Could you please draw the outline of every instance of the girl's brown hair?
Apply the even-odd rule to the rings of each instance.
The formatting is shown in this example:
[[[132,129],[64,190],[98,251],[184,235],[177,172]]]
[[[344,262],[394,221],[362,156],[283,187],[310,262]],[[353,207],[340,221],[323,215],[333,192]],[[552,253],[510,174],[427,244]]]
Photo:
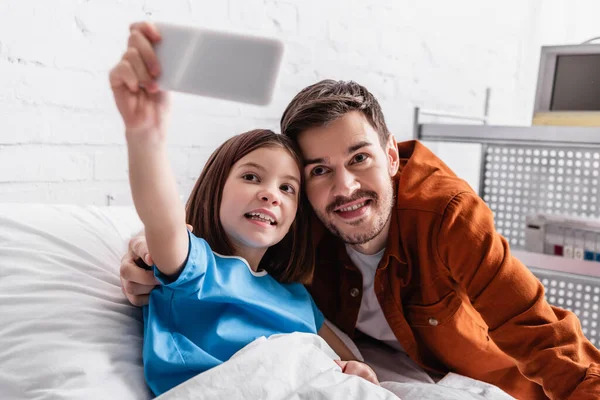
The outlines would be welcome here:
[[[296,162],[300,171],[304,168],[299,151],[293,141],[287,137],[268,130],[258,129],[235,136],[226,141],[211,155],[193,189],[186,205],[186,219],[188,224],[192,225],[194,234],[206,240],[214,252],[224,255],[233,255],[234,249],[220,221],[220,207],[224,186],[234,164],[248,154],[262,147],[277,147],[285,149]],[[280,242],[270,247],[261,260],[259,268],[265,270],[281,283],[298,282],[308,284],[312,279],[314,264],[314,253],[312,241],[310,237],[310,210],[303,190],[300,190],[296,215],[288,233]],[[301,173],[302,187],[304,182]]]

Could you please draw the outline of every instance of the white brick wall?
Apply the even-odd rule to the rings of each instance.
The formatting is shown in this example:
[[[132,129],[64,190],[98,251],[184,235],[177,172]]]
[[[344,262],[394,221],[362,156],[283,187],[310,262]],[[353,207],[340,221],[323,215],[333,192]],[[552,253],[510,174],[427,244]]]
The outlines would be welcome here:
[[[600,7],[591,0],[579,1],[576,7],[566,6],[566,0],[545,2],[458,0],[451,2],[440,0],[307,0],[300,1],[250,0],[1,0],[0,5],[0,202],[11,201],[105,204],[108,194],[114,197],[113,205],[130,203],[123,129],[108,86],[107,73],[124,51],[129,23],[146,18],[279,37],[287,43],[286,57],[273,104],[263,108],[177,94],[173,96],[173,121],[169,139],[171,160],[184,194],[188,193],[209,154],[223,139],[258,126],[278,130],[279,116],[290,99],[300,89],[323,78],[352,79],[366,85],[380,99],[390,128],[399,140],[411,137],[413,106],[418,106],[470,113],[482,112],[485,88],[492,87],[491,118],[496,123],[529,124],[540,44],[550,39],[554,43],[585,39],[595,34]]]

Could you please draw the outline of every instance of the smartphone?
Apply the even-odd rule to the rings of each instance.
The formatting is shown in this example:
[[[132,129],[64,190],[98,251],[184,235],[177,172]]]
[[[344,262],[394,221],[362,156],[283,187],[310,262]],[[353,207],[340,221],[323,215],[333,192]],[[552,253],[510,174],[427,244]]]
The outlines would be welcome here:
[[[164,23],[155,23],[161,35],[161,41],[155,45],[155,51],[161,66],[161,74],[157,82],[160,89],[186,93],[258,105],[268,105],[272,99],[284,52],[284,45],[280,40]]]

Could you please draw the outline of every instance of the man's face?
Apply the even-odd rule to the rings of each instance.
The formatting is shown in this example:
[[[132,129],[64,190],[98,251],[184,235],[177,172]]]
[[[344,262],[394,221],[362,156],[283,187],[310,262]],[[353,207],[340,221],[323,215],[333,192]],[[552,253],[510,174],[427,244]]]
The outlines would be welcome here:
[[[386,227],[394,202],[394,191],[392,178],[398,170],[398,154],[395,140],[391,135],[384,148],[381,146],[378,135],[363,114],[357,111],[352,111],[325,126],[310,129],[303,132],[298,136],[298,143],[305,159],[306,194],[318,217],[332,233],[340,237],[345,243],[357,245],[366,244],[379,235]]]

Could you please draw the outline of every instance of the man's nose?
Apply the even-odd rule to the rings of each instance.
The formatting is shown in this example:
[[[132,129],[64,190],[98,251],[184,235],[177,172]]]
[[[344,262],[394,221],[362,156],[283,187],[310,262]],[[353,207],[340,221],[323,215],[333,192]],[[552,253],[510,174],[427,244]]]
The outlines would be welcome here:
[[[335,196],[341,196],[348,197],[357,190],[361,186],[357,179],[356,175],[344,169],[337,171],[334,180],[334,185],[332,189],[332,194]]]

